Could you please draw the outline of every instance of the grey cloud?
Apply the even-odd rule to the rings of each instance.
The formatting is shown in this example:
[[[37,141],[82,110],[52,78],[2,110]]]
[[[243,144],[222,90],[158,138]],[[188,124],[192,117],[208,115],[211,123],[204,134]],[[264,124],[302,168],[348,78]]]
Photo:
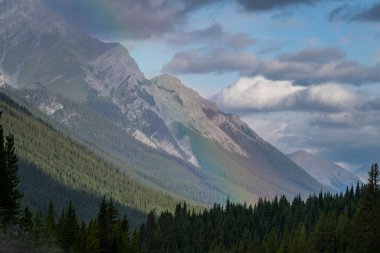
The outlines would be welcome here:
[[[253,54],[241,53],[225,51],[207,51],[206,53],[202,53],[200,50],[194,49],[183,51],[175,54],[169,63],[165,64],[162,70],[165,72],[169,72],[178,74],[201,73],[207,73],[214,72],[218,73],[238,71],[238,72],[250,65],[254,65],[256,62],[256,56]]]
[[[371,99],[362,104],[358,109],[362,111],[380,111],[380,97],[376,97],[376,98]]]
[[[255,68],[247,69],[243,74],[252,76],[260,74],[267,76],[269,78],[277,80],[294,80],[297,84],[306,85],[333,81],[334,82],[345,83],[357,85],[376,82],[380,82],[379,65],[371,66],[366,66],[362,65],[357,62],[344,59],[340,59],[324,61],[319,61],[321,58],[314,61],[287,61],[283,59],[282,60],[280,55],[280,59],[276,59],[267,61],[261,61]]]
[[[305,63],[311,63],[322,64],[331,62],[341,60],[343,59],[344,55],[342,51],[336,48],[319,48],[315,49],[309,49],[300,51],[296,53],[290,54],[286,54],[280,55],[278,59],[282,62]]]
[[[279,50],[286,45],[286,43],[288,42],[277,39],[272,39],[265,41],[262,43],[261,43],[262,45],[258,53],[261,54],[265,54],[275,52]]]
[[[237,0],[237,2],[243,6],[247,11],[266,11],[270,10],[275,9],[291,6],[303,4],[304,4],[308,5],[319,2],[316,0],[260,0],[256,1],[248,0]]]
[[[238,49],[247,47],[255,44],[256,42],[254,39],[250,38],[247,34],[243,33],[231,33],[224,31],[223,27],[219,24],[214,24],[206,28],[193,31],[186,33],[177,34],[171,37],[168,42],[172,44],[182,45],[189,44],[206,44],[219,47],[224,47]]]
[[[276,9],[282,9],[285,7],[300,5],[309,5],[320,2],[320,0],[236,0],[235,3],[242,7],[247,11],[268,11]],[[208,5],[220,3],[229,3],[233,1],[221,0],[182,0],[185,5],[185,11],[191,11],[196,10],[205,6]]]
[[[359,110],[354,110],[337,113],[332,113],[328,114],[320,115],[314,118],[310,121],[310,125],[322,127],[333,128],[337,127],[341,129],[344,128],[359,129],[366,125],[378,125],[380,122],[380,118],[378,118],[380,115],[380,111],[365,111],[358,109]]]
[[[277,9],[281,9],[294,6],[301,5],[310,5],[324,1],[328,0],[235,0],[235,2],[242,7],[247,11],[268,11]],[[224,0],[187,0],[189,1],[184,0],[186,8],[185,9],[190,11],[195,10],[207,5],[218,3],[227,3],[230,1]]]
[[[361,21],[368,21],[379,22],[380,20],[380,3],[378,3],[371,6],[371,7],[359,13],[355,16],[353,18],[354,20]]]
[[[290,153],[300,149],[311,151],[319,157],[336,162],[341,162],[358,165],[370,163],[375,161],[379,162],[380,142],[379,143],[380,133],[378,123],[372,123],[367,120],[361,123],[359,122],[362,118],[357,119],[358,123],[357,126],[352,126],[348,123],[342,127],[326,125],[310,124],[310,122],[315,121],[316,118],[337,113],[327,113],[323,112],[319,113],[287,112],[274,112],[270,113],[266,112],[256,112],[242,117],[260,136],[269,141],[285,153]],[[362,117],[367,119],[373,118],[376,114],[370,114]],[[352,113],[348,111],[338,114]]]
[[[228,2],[225,0],[183,0],[184,6],[185,4],[184,12],[190,12],[196,10],[205,6],[208,5],[219,3]]]
[[[374,122],[371,118],[376,115],[379,116],[379,113],[362,115],[361,117],[357,117],[360,112],[354,112],[354,115],[347,116],[347,121],[340,123],[332,122],[334,123],[325,122],[322,124],[313,124],[315,121],[315,116],[308,117],[304,117],[304,125],[290,125],[283,131],[287,133],[277,141],[280,143],[294,143],[300,149],[310,149],[319,150],[318,156],[334,161],[355,164],[364,164],[379,161],[378,153],[380,150],[380,144],[378,140],[380,136],[380,130],[378,126],[378,121]],[[325,117],[330,114],[324,114]]]
[[[348,128],[352,126],[352,115],[349,113],[342,113],[336,115],[332,114],[320,115],[311,120],[309,123],[312,126],[318,126],[324,128],[337,128],[341,129],[344,128]]]
[[[186,25],[188,16],[195,11],[210,5],[221,4],[226,4],[242,6],[246,11],[265,11],[300,4],[310,4],[318,1],[315,0],[271,0],[265,1],[237,0],[232,2],[225,0],[146,0],[115,0],[111,1],[99,0],[83,0],[79,1],[75,0],[40,0],[54,11],[62,15],[68,21],[79,28],[96,36],[107,39],[124,39],[126,38],[139,40],[146,39],[157,36],[161,36],[181,29]],[[238,44],[247,39],[243,37],[237,39],[236,43]]]
[[[357,3],[359,2],[355,2],[350,4],[345,3],[337,7],[331,11],[328,17],[330,21],[347,21],[370,22],[380,22],[380,3],[376,3],[369,7],[362,4]]]
[[[362,65],[357,62],[346,59],[343,52],[336,48],[323,48],[321,49],[310,49],[291,54],[283,54],[274,59],[265,60],[259,59],[252,53],[225,52],[190,50],[181,52],[176,54],[169,63],[164,66],[164,71],[176,73],[187,74],[217,72],[239,72],[241,76],[253,76],[262,75],[272,80],[291,80],[300,85],[310,85],[318,83],[333,82],[344,83],[358,85],[377,82],[380,82],[380,64],[369,66]]]
[[[149,0],[140,1],[134,0],[117,0],[113,1],[93,0],[83,0],[79,1],[73,0],[56,0],[52,1],[44,0],[40,0],[54,11],[59,13],[74,25],[94,35],[106,38],[121,38],[144,39],[164,34],[173,31],[186,22],[187,15],[183,11],[184,6],[179,1],[171,0],[161,0],[163,1]]]
[[[352,16],[354,12],[354,10],[351,6],[346,3],[345,3],[333,9],[330,13],[328,17],[328,18],[330,21],[349,20]]]

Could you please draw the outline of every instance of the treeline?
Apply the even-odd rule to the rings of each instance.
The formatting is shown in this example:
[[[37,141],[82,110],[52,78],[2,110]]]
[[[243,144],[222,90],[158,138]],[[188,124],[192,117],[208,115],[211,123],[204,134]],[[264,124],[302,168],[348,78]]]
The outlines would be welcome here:
[[[304,201],[298,196],[290,202],[283,196],[270,201],[261,198],[254,207],[243,204],[234,204],[227,201],[226,206],[216,205],[210,209],[197,214],[187,209],[186,205],[178,205],[174,214],[165,211],[156,220],[154,215],[150,214],[146,223],[141,226],[139,234],[139,244],[141,252],[265,252],[269,253],[282,252],[380,252],[380,210],[379,171],[376,163],[369,172],[369,181],[367,185],[348,188],[344,194],[321,193],[317,196],[311,196]]]
[[[137,232],[130,235],[129,221],[125,215],[120,220],[117,208],[112,200],[107,201],[104,197],[98,209],[99,210],[97,218],[87,223],[83,222],[77,217],[75,209],[70,202],[65,210],[62,211],[58,219],[56,219],[56,211],[50,202],[47,214],[40,212],[33,214],[27,207],[21,212],[17,221],[13,223],[13,231],[17,231],[17,237],[7,237],[14,241],[13,245],[7,245],[13,249],[22,247],[26,247],[33,252],[53,252],[108,253],[138,252]],[[0,244],[0,253],[1,251],[1,242]]]
[[[79,220],[71,202],[57,219],[52,204],[49,205],[48,211],[45,215],[40,212],[33,214],[26,208],[12,226],[39,252],[68,252],[98,253],[109,252],[228,252],[334,252],[377,252],[380,247],[380,215],[379,172],[377,164],[370,169],[368,185],[347,188],[345,193],[337,194],[321,193],[316,196],[311,196],[304,201],[299,195],[290,202],[284,196],[270,200],[260,199],[255,206],[231,203],[228,199],[225,206],[216,204],[210,209],[199,212],[188,209],[186,204],[178,204],[174,213],[164,212],[157,217],[153,211],[148,214],[146,222],[138,229],[130,229],[127,217],[120,218],[112,200],[103,199],[99,206],[97,217],[87,223]]]

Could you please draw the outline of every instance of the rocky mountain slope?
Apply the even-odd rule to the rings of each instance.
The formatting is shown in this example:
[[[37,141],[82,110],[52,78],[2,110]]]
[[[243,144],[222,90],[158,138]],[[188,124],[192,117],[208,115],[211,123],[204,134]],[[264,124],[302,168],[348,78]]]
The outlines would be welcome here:
[[[53,122],[63,127],[70,134],[90,145],[103,150],[107,157],[122,164],[134,164],[133,169],[126,172],[152,186],[175,194],[207,203],[224,202],[228,195],[233,200],[253,202],[260,196],[272,197],[276,194],[285,194],[292,197],[298,193],[307,194],[319,191],[323,186],[275,148],[255,134],[250,128],[235,115],[223,113],[214,103],[204,99],[194,91],[184,86],[179,79],[166,75],[147,80],[125,48],[115,43],[103,43],[71,27],[62,19],[47,9],[37,0],[2,0],[0,4],[0,58],[0,71],[4,73],[8,84],[18,90],[9,91],[22,102],[41,111]]]
[[[287,156],[328,189],[336,192],[340,192],[345,190],[347,186],[355,185],[361,181],[356,175],[350,172],[336,164],[332,162],[323,160],[316,157],[304,151],[298,151]]]

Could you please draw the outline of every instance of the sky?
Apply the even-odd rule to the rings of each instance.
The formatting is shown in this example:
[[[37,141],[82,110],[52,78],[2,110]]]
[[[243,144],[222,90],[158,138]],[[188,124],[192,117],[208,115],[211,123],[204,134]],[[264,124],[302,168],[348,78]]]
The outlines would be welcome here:
[[[146,0],[61,0],[45,1],[48,6],[59,13],[74,25],[103,41],[119,42],[125,46],[148,78],[167,73],[178,76],[185,85],[198,91],[203,97],[214,100],[223,111],[236,113],[261,136],[286,154],[302,149],[351,169],[379,161],[380,143],[380,1],[362,0],[345,1],[341,0]]]

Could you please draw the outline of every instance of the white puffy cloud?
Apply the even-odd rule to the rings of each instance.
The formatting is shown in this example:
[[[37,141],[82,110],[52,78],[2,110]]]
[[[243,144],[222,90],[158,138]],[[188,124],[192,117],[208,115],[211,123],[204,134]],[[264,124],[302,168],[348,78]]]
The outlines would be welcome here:
[[[309,86],[307,87],[295,85],[290,81],[273,81],[260,76],[252,78],[242,78],[235,84],[229,87],[225,88],[213,97],[213,100],[222,108],[229,111],[245,112],[254,111],[287,111],[291,110],[302,111],[338,111],[356,106],[360,101],[359,95],[342,87],[339,84],[329,83]]]

